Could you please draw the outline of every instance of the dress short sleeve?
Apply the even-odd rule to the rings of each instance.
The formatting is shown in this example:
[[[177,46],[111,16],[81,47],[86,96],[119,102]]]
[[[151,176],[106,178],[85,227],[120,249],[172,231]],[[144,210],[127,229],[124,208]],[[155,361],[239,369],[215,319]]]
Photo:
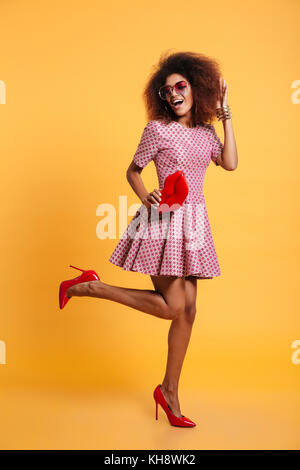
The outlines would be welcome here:
[[[217,166],[219,165],[217,162],[217,157],[222,154],[222,153],[224,146],[216,132],[215,127],[212,125],[210,125],[211,133],[211,140],[212,146],[211,155],[211,159]]]
[[[158,141],[158,134],[155,121],[149,121],[145,127],[142,134],[138,147],[134,155],[133,160],[139,167],[143,168],[153,159],[154,159],[159,150]]]

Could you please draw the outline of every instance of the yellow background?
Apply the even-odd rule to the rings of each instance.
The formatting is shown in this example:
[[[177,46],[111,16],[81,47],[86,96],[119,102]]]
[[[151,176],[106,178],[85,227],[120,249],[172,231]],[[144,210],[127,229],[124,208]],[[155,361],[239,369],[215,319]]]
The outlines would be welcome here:
[[[63,448],[128,449],[300,449],[299,383],[300,365],[292,362],[292,343],[300,337],[298,290],[299,282],[299,93],[293,103],[293,82],[300,79],[298,46],[300,1],[270,1],[160,2],[117,2],[56,0],[49,2],[11,0],[0,3],[0,33],[1,55],[0,79],[6,84],[6,104],[0,105],[1,199],[2,236],[0,338],[6,344],[6,364],[0,364],[0,448],[5,449]],[[93,298],[73,298],[61,312],[58,307],[58,283],[81,274],[68,264],[95,270],[105,283],[132,288],[153,289],[150,276],[125,271],[107,261],[118,240],[99,240],[95,230],[100,219],[95,212],[101,203],[112,203],[118,212],[118,196],[128,196],[128,206],[140,202],[127,182],[125,174],[147,121],[141,92],[162,51],[198,51],[219,60],[227,86],[239,159],[238,168],[233,173],[211,164],[206,175],[204,192],[222,275],[212,280],[198,281],[197,315],[180,379],[179,392],[182,413],[198,423],[192,430],[171,427],[161,408],[156,422],[153,389],[162,381],[166,363],[169,322],[111,301]],[[141,175],[149,192],[156,186],[156,170],[152,162]],[[216,129],[223,142],[223,126],[216,120]]]

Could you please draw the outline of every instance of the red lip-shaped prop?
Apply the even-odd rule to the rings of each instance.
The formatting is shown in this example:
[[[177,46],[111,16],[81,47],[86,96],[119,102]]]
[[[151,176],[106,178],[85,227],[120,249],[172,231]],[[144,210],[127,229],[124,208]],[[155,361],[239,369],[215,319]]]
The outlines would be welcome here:
[[[161,200],[157,209],[158,211],[162,213],[170,211],[174,211],[180,208],[185,200],[188,194],[189,190],[187,182],[183,170],[179,170],[174,173],[168,176],[165,181],[164,186],[161,192]]]

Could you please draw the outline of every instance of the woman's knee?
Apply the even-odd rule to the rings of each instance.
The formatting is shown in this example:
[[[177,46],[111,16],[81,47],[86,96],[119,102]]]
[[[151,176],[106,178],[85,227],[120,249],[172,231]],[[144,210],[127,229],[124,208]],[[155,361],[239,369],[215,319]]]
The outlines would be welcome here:
[[[167,316],[168,319],[173,320],[184,313],[185,309],[185,279],[175,276],[151,276],[151,277],[155,290],[161,294],[166,302]]]
[[[176,319],[180,316],[184,315],[185,310],[185,306],[183,303],[179,303],[177,302],[176,304],[172,305],[169,306],[169,311],[170,319],[172,320]]]
[[[193,324],[194,320],[195,320],[196,312],[196,305],[194,304],[190,305],[185,306],[184,313],[184,318],[188,323]]]

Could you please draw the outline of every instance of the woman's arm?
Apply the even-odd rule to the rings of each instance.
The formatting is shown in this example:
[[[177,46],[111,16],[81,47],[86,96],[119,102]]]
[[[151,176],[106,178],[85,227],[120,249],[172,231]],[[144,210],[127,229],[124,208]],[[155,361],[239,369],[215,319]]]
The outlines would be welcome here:
[[[143,204],[148,208],[153,204],[159,203],[160,199],[160,191],[156,189],[150,194],[145,187],[141,177],[142,168],[137,165],[132,161],[126,172],[127,181],[128,181],[133,190],[137,195]]]
[[[217,158],[217,163],[225,169],[231,171],[237,169],[238,160],[238,156],[235,138],[232,123],[232,118],[222,120],[224,132],[224,146],[223,150],[222,155]],[[219,96],[216,107],[218,108],[227,104],[228,90],[228,86],[224,80],[220,77],[220,83]]]
[[[217,163],[225,169],[229,171],[233,171],[237,168],[238,160],[238,156],[236,144],[232,123],[232,119],[227,119],[223,121],[222,120],[224,132],[224,146],[223,150],[222,155],[217,158]]]

